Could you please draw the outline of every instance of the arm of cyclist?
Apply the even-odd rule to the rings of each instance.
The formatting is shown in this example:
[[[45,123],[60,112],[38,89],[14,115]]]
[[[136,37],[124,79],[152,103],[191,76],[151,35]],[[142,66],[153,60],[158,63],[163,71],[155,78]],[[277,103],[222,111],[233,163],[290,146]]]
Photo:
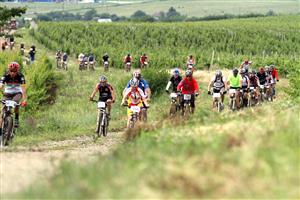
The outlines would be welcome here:
[[[90,101],[93,101],[93,99],[96,94],[98,90],[98,85],[97,83],[92,93],[89,98]]]

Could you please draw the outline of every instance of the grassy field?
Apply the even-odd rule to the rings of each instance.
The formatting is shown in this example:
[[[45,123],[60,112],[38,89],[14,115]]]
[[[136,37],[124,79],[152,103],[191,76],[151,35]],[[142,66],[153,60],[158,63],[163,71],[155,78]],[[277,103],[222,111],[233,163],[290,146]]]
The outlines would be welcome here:
[[[276,13],[280,14],[299,13],[300,9],[299,1],[295,0],[280,1],[276,0],[245,0],[247,1],[239,0],[214,0],[210,1],[204,0],[165,0],[163,1],[154,0],[150,1],[129,1],[129,4],[123,4],[111,3],[108,1],[104,4],[92,4],[56,3],[37,3],[15,4],[16,3],[4,4],[10,6],[28,6],[27,16],[32,16],[37,13],[43,13],[53,11],[69,11],[75,13],[85,13],[88,9],[95,8],[100,13],[107,13],[116,14],[119,16],[129,16],[138,10],[142,10],[151,15],[163,11],[167,11],[172,6],[181,13],[190,17],[194,16],[199,17],[211,15],[232,14],[239,15],[251,13],[266,13],[270,10],[272,10]],[[2,2],[0,5],[4,5]]]
[[[158,126],[149,125],[136,140],[123,144],[111,155],[104,157],[100,156],[98,160],[83,166],[77,165],[73,162],[64,162],[58,171],[47,183],[35,184],[27,190],[13,197],[30,198],[69,198],[73,199],[104,198],[201,198],[299,198],[299,173],[294,173],[299,171],[299,107],[292,104],[284,96],[282,85],[287,85],[286,80],[282,80],[278,97],[275,102],[252,109],[248,109],[235,113],[229,111],[219,114],[210,110],[211,101],[208,95],[203,92],[197,101],[197,110],[193,118],[184,124],[177,121],[165,121]],[[197,80],[202,80],[201,84],[202,88],[207,84],[208,74],[204,73]]]
[[[232,112],[227,109],[221,114],[211,110],[211,96],[206,94],[207,84],[214,72],[202,70],[194,73],[200,85],[201,91],[196,103],[197,107],[196,112],[192,118],[185,122],[181,120],[168,120],[167,116],[169,105],[168,96],[162,94],[152,99],[151,103],[149,124],[144,127],[133,132],[127,132],[140,136],[119,146],[115,151],[108,155],[104,156],[99,155],[95,161],[79,165],[76,161],[63,161],[60,166],[50,178],[35,182],[32,186],[17,194],[4,197],[17,198],[89,199],[102,198],[217,198],[296,198],[300,198],[299,185],[299,152],[300,133],[299,121],[300,117],[299,105],[292,101],[285,92],[290,86],[287,79],[280,79],[277,85],[278,96],[274,102],[236,112]],[[23,116],[20,134],[15,137],[14,146],[29,145],[34,145],[51,140],[62,140],[82,135],[92,136],[96,117],[95,105],[88,102],[88,97],[97,81],[99,74],[103,73],[102,69],[97,68],[96,72],[79,72],[73,58],[68,72],[61,71],[63,78],[60,84],[58,97],[54,105],[43,108],[32,116]],[[121,131],[124,127],[126,118],[125,109],[119,106],[120,99],[119,97],[112,114],[111,127]],[[122,87],[130,75],[125,73],[120,69],[112,69],[107,75],[110,81],[116,88],[119,95]],[[25,30],[24,38],[18,38],[17,42],[24,41],[28,44],[36,44],[39,56],[46,55],[53,59],[54,52],[37,43]],[[284,55],[288,61],[293,54],[293,50],[290,55]],[[231,72],[224,69],[226,76]],[[295,69],[299,69],[298,64]]]

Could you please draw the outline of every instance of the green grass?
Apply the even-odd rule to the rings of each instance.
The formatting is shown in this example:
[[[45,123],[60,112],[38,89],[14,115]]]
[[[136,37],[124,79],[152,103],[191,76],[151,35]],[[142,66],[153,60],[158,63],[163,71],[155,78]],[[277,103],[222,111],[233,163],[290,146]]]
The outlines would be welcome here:
[[[130,142],[123,144],[113,154],[103,157],[99,157],[99,160],[84,166],[77,165],[72,162],[64,162],[56,173],[47,184],[39,185],[37,184],[15,197],[30,198],[119,198],[226,198],[299,198],[299,159],[299,134],[300,130],[299,123],[299,107],[291,105],[288,99],[283,98],[284,94],[279,95],[280,100],[262,106],[233,113],[229,111],[219,114],[209,109],[211,99],[204,92],[197,101],[198,108],[193,118],[187,123],[183,124],[178,121],[165,121],[159,129],[148,127],[148,131],[142,131],[141,136]]]
[[[207,83],[203,73],[199,79],[202,92],[197,100],[197,107],[195,115],[186,123],[176,120],[166,120],[169,106],[168,96],[162,95],[152,100],[149,123],[135,140],[126,142],[118,147],[116,151],[106,156],[99,156],[99,160],[83,165],[79,165],[71,161],[63,162],[54,175],[45,183],[36,182],[30,188],[12,197],[17,198],[64,198],[79,199],[96,198],[232,198],[300,198],[299,189],[299,144],[300,140],[299,135],[299,107],[285,97],[286,80],[281,80],[277,86],[279,95],[275,102],[237,112],[231,112],[227,110],[221,114],[211,111],[211,97],[205,94]],[[19,135],[15,138],[14,145],[27,145],[48,140],[60,140],[66,138],[71,138],[77,135],[92,135],[96,119],[95,105],[89,103],[87,99],[93,88],[102,69],[97,69],[97,73],[89,72],[79,73],[73,62],[69,72],[63,72],[64,78],[59,90],[59,97],[55,105],[44,109],[34,115],[35,123],[24,124],[23,135]],[[120,97],[113,110],[113,116],[111,127],[124,127],[126,119],[125,109],[119,107]],[[127,78],[122,71],[115,69],[107,74],[111,83],[116,84],[116,88],[121,88],[123,80]],[[38,46],[41,52],[47,52],[48,57],[54,56],[53,52]],[[28,35],[23,38],[29,42],[34,42]]]
[[[111,68],[108,73],[104,73],[103,68],[97,67],[95,72],[87,71],[80,72],[73,58],[71,58],[68,72],[62,71],[59,72],[63,78],[60,82],[56,101],[54,105],[42,107],[36,113],[26,114],[21,114],[22,119],[21,123],[21,127],[18,132],[18,136],[14,139],[13,147],[28,145],[32,146],[37,145],[48,140],[62,140],[72,138],[76,136],[93,136],[96,123],[96,117],[97,113],[96,104],[89,101],[88,99],[94,88],[98,80],[100,74],[105,74],[115,89],[117,94],[117,100],[112,109],[112,119],[110,125],[110,132],[117,131],[122,131],[126,126],[127,115],[126,108],[120,106],[121,100],[121,94],[127,82],[131,77],[130,73],[125,74],[123,70]],[[47,55],[54,65],[55,52],[51,52],[31,38],[27,31],[21,31],[23,38],[17,38],[16,45],[18,47],[20,42],[24,42],[26,47],[34,43],[37,48],[37,60],[44,58],[40,55]],[[149,120],[155,121],[164,116],[160,109],[169,103],[165,101],[161,104],[162,97],[157,96],[152,99]],[[95,99],[99,98],[96,94]]]
[[[299,2],[295,0],[280,1],[274,0],[263,0],[259,1],[249,0],[244,1],[242,0],[223,0],[219,1],[215,0],[211,1],[199,0],[165,0],[163,1],[156,0],[152,1],[144,2],[141,3],[132,1],[132,4],[121,5],[109,3],[103,5],[101,4],[76,4],[72,3],[68,4],[44,3],[10,4],[5,4],[11,6],[27,6],[28,8],[27,15],[31,16],[36,13],[43,13],[53,11],[69,11],[75,13],[85,13],[88,9],[95,8],[100,13],[106,12],[120,16],[129,16],[138,10],[142,10],[151,15],[161,11],[165,12],[172,6],[181,13],[190,17],[192,16],[201,17],[211,15],[232,14],[239,15],[251,13],[266,13],[270,10],[272,10],[276,13],[284,14],[299,13]]]

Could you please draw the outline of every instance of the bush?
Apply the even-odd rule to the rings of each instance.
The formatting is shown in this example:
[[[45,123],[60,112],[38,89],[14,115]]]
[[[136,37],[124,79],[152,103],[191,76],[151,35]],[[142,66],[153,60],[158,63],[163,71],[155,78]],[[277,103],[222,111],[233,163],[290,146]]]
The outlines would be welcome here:
[[[147,70],[142,71],[142,75],[145,80],[147,80],[150,86],[152,94],[153,95],[155,96],[161,93],[165,88],[168,81],[169,75],[167,71],[165,70],[159,70],[151,68],[145,69]]]
[[[56,91],[58,87],[58,83],[61,78],[54,70],[51,62],[47,57],[43,57],[40,61],[35,63],[25,70],[25,73],[27,81],[28,107],[25,109],[32,111],[38,110],[40,105],[49,105],[55,102],[56,95]]]

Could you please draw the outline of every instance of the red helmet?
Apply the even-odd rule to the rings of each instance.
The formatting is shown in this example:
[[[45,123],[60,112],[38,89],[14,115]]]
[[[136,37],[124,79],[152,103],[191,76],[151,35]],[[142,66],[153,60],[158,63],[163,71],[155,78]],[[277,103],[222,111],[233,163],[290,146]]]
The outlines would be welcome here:
[[[245,64],[249,64],[249,61],[247,60],[244,61]]]
[[[8,70],[10,71],[17,72],[19,71],[20,65],[16,62],[11,62],[8,66]]]

